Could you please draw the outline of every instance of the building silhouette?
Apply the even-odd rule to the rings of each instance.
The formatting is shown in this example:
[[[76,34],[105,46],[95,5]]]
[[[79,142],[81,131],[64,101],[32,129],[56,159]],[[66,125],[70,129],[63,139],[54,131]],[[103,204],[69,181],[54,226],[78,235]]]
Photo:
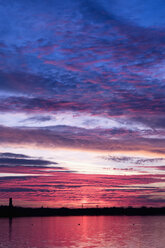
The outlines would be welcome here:
[[[12,198],[9,198],[9,207],[12,208],[13,206],[12,202]]]

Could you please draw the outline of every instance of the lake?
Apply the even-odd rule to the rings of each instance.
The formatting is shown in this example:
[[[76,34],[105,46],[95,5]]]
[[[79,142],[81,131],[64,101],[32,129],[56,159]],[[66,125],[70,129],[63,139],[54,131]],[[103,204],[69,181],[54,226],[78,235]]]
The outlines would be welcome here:
[[[74,217],[70,216],[68,217],[35,217],[15,218],[11,219],[5,218],[0,218],[0,248],[7,248],[5,247],[14,248],[95,248],[93,247],[105,248],[165,248],[165,216],[87,216],[76,216]]]

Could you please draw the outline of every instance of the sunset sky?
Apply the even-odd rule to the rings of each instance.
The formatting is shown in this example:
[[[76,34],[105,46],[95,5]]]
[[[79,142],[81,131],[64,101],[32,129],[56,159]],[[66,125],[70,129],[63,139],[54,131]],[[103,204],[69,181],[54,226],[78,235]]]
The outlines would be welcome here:
[[[165,0],[62,0],[8,0],[4,1],[0,0],[0,205],[8,204],[8,198],[13,196],[13,204],[23,206],[65,207],[96,206],[137,206],[165,206],[165,200]]]

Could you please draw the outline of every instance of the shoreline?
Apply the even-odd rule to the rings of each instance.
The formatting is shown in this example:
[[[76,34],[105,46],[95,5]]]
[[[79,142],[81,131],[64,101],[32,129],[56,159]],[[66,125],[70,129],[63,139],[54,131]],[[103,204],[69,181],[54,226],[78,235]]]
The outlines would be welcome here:
[[[0,218],[7,217],[11,218],[14,217],[35,217],[40,216],[38,217],[55,216],[154,216],[165,215],[165,207],[159,208],[148,207],[134,208],[133,207],[127,208],[119,208],[115,207],[109,208],[77,208],[73,209],[69,208],[30,208],[18,207],[0,206]]]

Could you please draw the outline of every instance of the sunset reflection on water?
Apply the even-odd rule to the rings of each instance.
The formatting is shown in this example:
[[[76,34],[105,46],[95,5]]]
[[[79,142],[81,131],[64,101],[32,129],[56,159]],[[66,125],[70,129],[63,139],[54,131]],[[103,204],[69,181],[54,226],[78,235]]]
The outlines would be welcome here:
[[[165,216],[152,216],[144,217],[136,216],[132,217],[124,216],[78,216],[76,217],[41,217],[19,218],[10,219],[4,218],[0,219],[0,248],[4,247],[21,248],[42,248],[73,248],[77,247],[82,248],[88,247],[89,248],[97,247],[102,248],[146,248],[150,247],[157,248],[164,248],[165,242]]]

